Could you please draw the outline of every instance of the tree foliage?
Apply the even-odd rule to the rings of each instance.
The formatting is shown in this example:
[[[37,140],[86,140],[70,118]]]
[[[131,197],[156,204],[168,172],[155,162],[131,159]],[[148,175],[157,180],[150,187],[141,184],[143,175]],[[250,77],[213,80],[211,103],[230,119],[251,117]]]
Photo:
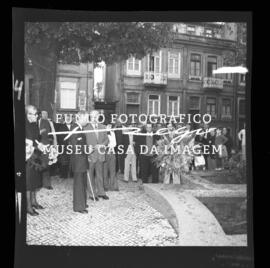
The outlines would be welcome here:
[[[160,47],[165,46],[169,39],[169,35],[171,27],[171,23],[132,22],[116,22],[106,23],[101,22],[97,23],[93,22],[40,22],[26,24],[25,33],[26,54],[29,58],[28,50],[37,45],[40,49],[49,51],[53,49],[56,55],[58,60],[64,63],[80,63],[91,62],[98,63],[103,61],[109,64],[126,59],[132,55],[138,58],[142,58],[148,53],[159,49]]]
[[[237,66],[241,65],[246,66],[246,60],[247,46],[246,48],[247,40],[247,24],[245,23],[237,23],[237,37],[235,45],[235,53],[226,53],[225,59],[224,60],[224,64],[227,66]]]

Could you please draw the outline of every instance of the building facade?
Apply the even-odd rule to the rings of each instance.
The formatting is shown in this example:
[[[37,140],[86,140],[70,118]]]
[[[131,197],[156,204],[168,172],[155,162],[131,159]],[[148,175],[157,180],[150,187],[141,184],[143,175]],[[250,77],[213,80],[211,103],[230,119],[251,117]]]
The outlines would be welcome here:
[[[125,62],[107,66],[106,76],[105,101],[116,103],[115,113],[138,114],[166,114],[167,116],[183,114],[211,114],[212,120],[210,126],[220,126],[229,128],[235,140],[236,134],[242,126],[245,119],[245,82],[243,76],[229,74],[223,75],[213,75],[212,71],[223,66],[225,56],[229,53],[235,53],[235,47],[237,35],[237,28],[235,23],[179,23],[174,25],[174,40],[171,47],[163,48],[156,52],[141,59],[130,58]]]
[[[53,94],[54,98],[45,108],[41,105],[42,102],[39,90],[35,85],[37,82],[34,78],[33,73],[30,67],[27,71],[25,75],[25,103],[26,105],[30,104],[34,105],[40,109],[46,109],[51,117],[55,120],[55,114],[60,113],[68,113],[72,114],[76,113],[80,110],[84,110],[88,111],[94,109],[94,104],[93,89],[94,85],[93,68],[93,64],[81,64],[77,65],[65,64],[58,64],[56,70],[56,77],[55,86]],[[46,94],[51,94],[49,88],[46,89]]]

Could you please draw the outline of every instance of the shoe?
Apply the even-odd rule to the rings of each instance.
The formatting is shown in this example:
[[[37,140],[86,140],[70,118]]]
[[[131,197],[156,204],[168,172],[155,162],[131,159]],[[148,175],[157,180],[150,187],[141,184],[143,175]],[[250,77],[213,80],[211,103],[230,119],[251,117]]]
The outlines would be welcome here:
[[[87,214],[88,212],[89,211],[85,209],[85,210],[80,211],[76,211],[83,214]]]
[[[27,209],[27,213],[32,216],[36,216],[40,214],[36,211],[34,210],[31,210],[33,211],[28,210]]]
[[[51,186],[47,186],[49,187],[44,187],[49,190],[53,190],[53,187]]]
[[[99,201],[99,198],[97,197],[95,197],[95,200],[98,201]],[[94,199],[93,197],[89,197],[90,199],[94,201]]]
[[[127,180],[123,180],[123,182],[128,183],[128,181]]]
[[[102,195],[104,196],[100,196],[98,197],[105,199],[103,200],[108,200],[110,198],[106,195]]]
[[[44,207],[38,204],[36,205],[32,205],[33,208],[38,209],[44,209]]]

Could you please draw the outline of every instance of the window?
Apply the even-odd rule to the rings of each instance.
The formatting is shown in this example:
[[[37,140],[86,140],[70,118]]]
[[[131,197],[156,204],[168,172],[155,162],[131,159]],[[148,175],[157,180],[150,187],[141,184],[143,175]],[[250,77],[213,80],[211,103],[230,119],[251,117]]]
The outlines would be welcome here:
[[[245,74],[240,74],[240,83],[245,83]]]
[[[168,73],[169,77],[180,77],[180,53],[175,53],[169,52],[168,55]]]
[[[191,97],[190,98],[189,105],[189,109],[192,110],[200,110],[200,97],[193,96]]]
[[[187,33],[190,34],[195,34],[195,26],[189,26],[191,25],[187,26]]]
[[[211,29],[205,29],[205,36],[208,37],[213,37],[213,30]]]
[[[207,75],[208,77],[212,77],[214,76],[212,72],[213,72],[213,70],[217,69],[217,57],[215,56],[208,56],[207,61]]]
[[[167,115],[170,116],[175,115],[173,116],[178,116],[179,114],[179,97],[177,96],[168,96],[167,109]]]
[[[241,99],[243,100],[239,100],[239,115],[245,115],[245,100]]]
[[[216,99],[214,98],[207,98],[206,106],[207,114],[209,114],[213,117],[216,117]]]
[[[160,111],[160,96],[158,95],[149,95],[148,104],[148,114],[154,114],[159,115]]]
[[[197,54],[191,54],[190,67],[190,75],[193,76],[200,76],[201,74],[201,55]]]
[[[232,80],[232,73],[226,73],[228,74],[224,74],[224,79],[228,80]]]
[[[60,78],[60,108],[63,109],[76,109],[77,91],[77,79],[65,78]]]
[[[131,104],[140,104],[139,97],[139,93],[129,92],[127,94],[127,99],[126,103]]]
[[[231,100],[229,99],[223,99],[222,104],[222,116],[225,117],[231,117],[232,113],[231,112]]]
[[[137,59],[136,59],[133,57],[132,57],[127,60],[127,74],[132,75],[140,75],[141,73],[141,61]]]
[[[160,73],[161,71],[161,50],[160,53],[156,55],[149,55],[148,58],[148,70],[151,72]]]

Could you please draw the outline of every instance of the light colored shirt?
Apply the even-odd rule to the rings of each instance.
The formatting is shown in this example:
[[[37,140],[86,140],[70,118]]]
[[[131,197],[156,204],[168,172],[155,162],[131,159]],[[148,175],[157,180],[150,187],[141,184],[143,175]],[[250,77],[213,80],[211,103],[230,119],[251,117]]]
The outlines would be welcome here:
[[[246,144],[246,133],[245,129],[243,129],[238,133],[238,137],[241,142],[242,146],[245,146]]]
[[[98,124],[96,123],[92,123],[92,126],[94,130],[97,130],[98,128]],[[99,134],[99,132],[95,131],[95,134],[98,140]]]
[[[114,148],[116,145],[116,139],[114,131],[110,131],[110,134],[108,134],[109,143],[108,144],[109,149],[110,148]]]
[[[129,143],[132,147],[133,149],[133,135],[129,134]]]

